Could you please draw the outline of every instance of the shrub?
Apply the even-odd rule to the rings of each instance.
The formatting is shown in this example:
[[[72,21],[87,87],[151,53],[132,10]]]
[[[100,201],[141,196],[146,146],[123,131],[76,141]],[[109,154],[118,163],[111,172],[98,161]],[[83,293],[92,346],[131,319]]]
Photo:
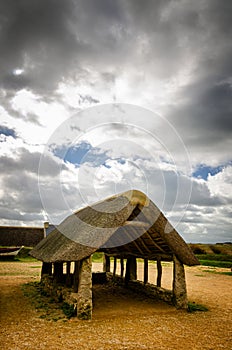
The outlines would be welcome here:
[[[215,254],[221,254],[222,252],[220,248],[221,247],[214,246],[216,245],[211,245],[210,247]]]

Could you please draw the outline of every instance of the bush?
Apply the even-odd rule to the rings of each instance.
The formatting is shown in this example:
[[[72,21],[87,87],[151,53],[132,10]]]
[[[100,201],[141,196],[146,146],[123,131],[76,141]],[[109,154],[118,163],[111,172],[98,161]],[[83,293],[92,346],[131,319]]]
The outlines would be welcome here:
[[[221,248],[214,245],[211,245],[210,247],[215,254],[221,254],[222,252],[222,250],[220,249]]]
[[[205,251],[199,247],[193,247],[192,249],[194,254],[205,254]]]

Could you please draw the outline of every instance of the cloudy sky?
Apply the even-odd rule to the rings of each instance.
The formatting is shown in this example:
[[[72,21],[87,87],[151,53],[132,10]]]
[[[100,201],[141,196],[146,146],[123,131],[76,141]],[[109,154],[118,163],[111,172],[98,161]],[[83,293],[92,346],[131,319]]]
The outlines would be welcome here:
[[[72,211],[116,193],[135,188],[143,191],[154,201],[188,242],[223,242],[232,240],[232,41],[232,2],[228,0],[161,0],[0,0],[0,171],[0,225],[42,225],[46,219],[57,224]]]

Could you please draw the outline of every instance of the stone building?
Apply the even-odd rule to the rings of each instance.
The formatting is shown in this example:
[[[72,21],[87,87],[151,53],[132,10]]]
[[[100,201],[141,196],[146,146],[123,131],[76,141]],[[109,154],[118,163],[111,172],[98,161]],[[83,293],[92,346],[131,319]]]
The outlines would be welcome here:
[[[92,319],[92,274],[91,255],[96,252],[104,252],[104,272],[110,272],[110,258],[114,257],[114,267],[113,274],[115,276],[117,260],[121,266],[121,280],[128,286],[135,287],[136,273],[136,257],[144,260],[144,280],[140,287],[148,285],[148,261],[153,260],[157,262],[157,285],[149,288],[161,298],[171,301],[177,308],[187,308],[187,298],[184,265],[192,266],[200,263],[189,247],[157,207],[146,195],[139,191],[133,190],[109,198],[80,210],[68,217],[59,225],[31,251],[31,256],[43,261],[42,274],[42,279],[50,281],[55,287],[62,284],[68,286],[76,297],[77,315],[80,319]],[[172,291],[167,292],[161,287],[162,261],[173,261],[173,286]],[[71,262],[75,265],[74,273],[70,271]],[[126,261],[126,267],[124,270],[124,261]],[[67,266],[64,274],[64,264]]]
[[[19,247],[22,246],[33,247],[35,246],[43,239],[44,235],[44,229],[41,227],[34,227],[12,226],[0,226],[0,246],[15,247],[15,246]]]

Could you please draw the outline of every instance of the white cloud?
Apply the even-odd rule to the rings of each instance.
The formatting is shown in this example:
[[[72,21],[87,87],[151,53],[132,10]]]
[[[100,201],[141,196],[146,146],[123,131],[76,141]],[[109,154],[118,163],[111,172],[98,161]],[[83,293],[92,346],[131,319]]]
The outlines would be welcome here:
[[[208,175],[208,186],[210,191],[212,195],[216,195],[227,198],[227,199],[231,199],[232,187],[232,166],[228,166],[224,168],[223,167],[222,171],[215,175],[214,176]]]

